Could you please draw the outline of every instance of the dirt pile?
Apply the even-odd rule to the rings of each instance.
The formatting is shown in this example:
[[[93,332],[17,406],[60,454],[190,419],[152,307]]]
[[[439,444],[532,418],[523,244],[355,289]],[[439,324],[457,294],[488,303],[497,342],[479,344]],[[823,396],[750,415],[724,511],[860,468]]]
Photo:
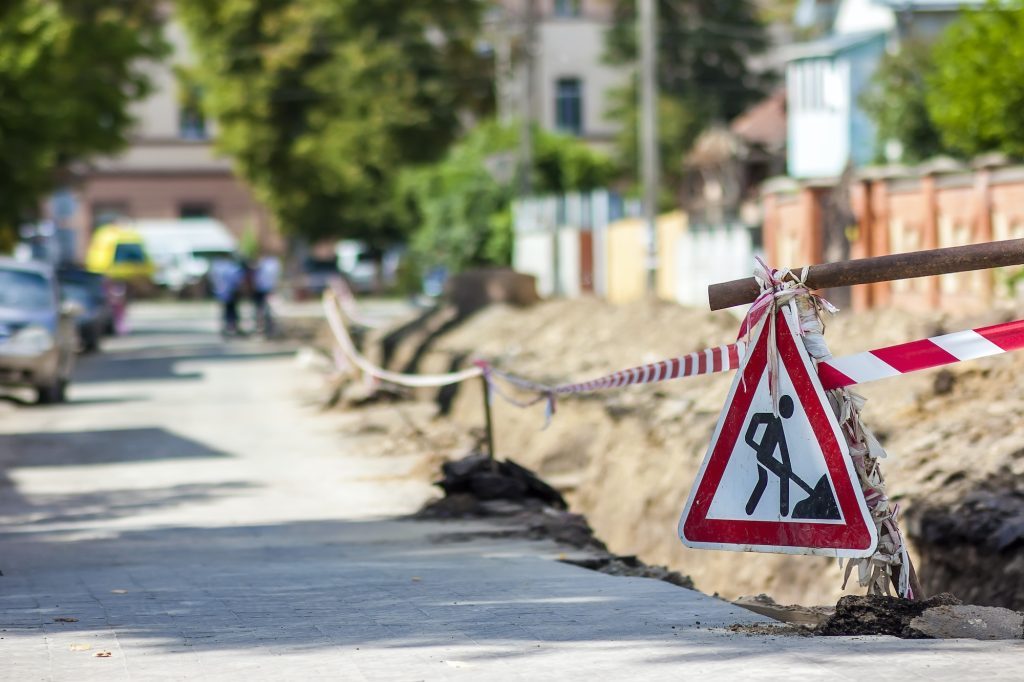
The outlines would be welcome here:
[[[560,493],[540,479],[534,473],[510,460],[495,460],[482,453],[474,453],[459,460],[449,461],[442,464],[442,478],[434,484],[443,490],[446,498],[470,496],[480,501],[504,500],[526,505],[534,503],[562,510],[567,509],[567,504]]]
[[[498,453],[509,452],[565,493],[573,509],[584,514],[613,551],[681,570],[692,576],[700,589],[730,597],[764,591],[781,602],[832,603],[840,596],[841,573],[835,562],[821,558],[739,554],[689,550],[681,546],[674,532],[691,484],[702,459],[733,376],[720,374],[561,400],[552,426],[543,431],[543,407],[522,410],[496,401],[495,424]],[[967,601],[1016,607],[1022,591],[1014,580],[1024,579],[1024,558],[1016,541],[1002,542],[1022,525],[1013,500],[1024,487],[1024,406],[1024,354],[1008,354],[869,384],[856,389],[868,398],[864,422],[876,431],[891,455],[883,466],[893,498],[899,501],[928,593],[951,589]],[[727,313],[709,313],[653,301],[618,307],[593,299],[547,302],[525,310],[493,305],[437,339],[423,357],[421,372],[449,368],[453,358],[487,357],[500,367],[546,382],[587,379],[618,369],[733,341],[738,320]],[[834,353],[840,355],[1013,318],[1019,311],[995,310],[983,317],[955,319],[927,311],[917,314],[883,310],[863,315],[841,314],[828,324],[826,336]],[[960,503],[972,520],[986,503],[968,503],[982,489],[1001,497],[998,527],[981,536],[1003,540],[978,542],[972,521],[950,546],[941,528],[943,518],[961,518]],[[464,429],[482,424],[480,387],[474,382],[462,385],[452,404],[452,416]],[[995,572],[1008,572],[1009,579],[996,580]]]
[[[951,595],[943,593],[927,600],[913,601],[883,596],[864,596],[850,595],[842,597],[837,604],[834,614],[824,621],[816,630],[816,634],[830,636],[875,635],[887,635],[910,639],[930,638],[910,625],[929,608],[941,606],[960,605],[961,601]]]

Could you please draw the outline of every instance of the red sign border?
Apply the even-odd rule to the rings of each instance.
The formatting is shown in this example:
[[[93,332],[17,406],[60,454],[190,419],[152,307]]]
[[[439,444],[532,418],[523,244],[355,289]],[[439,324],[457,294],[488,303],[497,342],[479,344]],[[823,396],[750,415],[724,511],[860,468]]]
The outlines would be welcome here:
[[[809,359],[805,359],[784,312],[781,308],[776,314],[777,339],[780,360],[785,366],[813,430],[818,435],[825,461],[845,524],[709,519],[707,515],[741,431],[751,402],[767,366],[768,324],[761,325],[761,332],[742,369],[743,380],[735,379],[734,392],[714,445],[701,472],[679,528],[680,536],[685,544],[710,548],[751,550],[763,548],[782,553],[813,553],[852,557],[867,556],[873,553],[877,540],[875,531],[858,488],[854,487],[845,446],[838,441],[830,406],[824,403],[824,393],[808,369]]]

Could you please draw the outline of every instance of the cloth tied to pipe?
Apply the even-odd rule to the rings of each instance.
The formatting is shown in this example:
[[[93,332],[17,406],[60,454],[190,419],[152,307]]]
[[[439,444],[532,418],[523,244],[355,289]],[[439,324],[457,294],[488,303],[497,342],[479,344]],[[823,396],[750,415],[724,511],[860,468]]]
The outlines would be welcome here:
[[[755,258],[754,277],[761,289],[761,293],[751,305],[743,319],[737,336],[738,340],[746,340],[748,348],[754,329],[763,322],[768,325],[769,340],[768,345],[768,363],[769,385],[774,413],[778,416],[779,388],[779,362],[777,348],[777,311],[784,305],[790,305],[795,318],[799,320],[798,331],[803,338],[809,332],[818,332],[817,337],[812,343],[824,349],[826,356],[830,358],[821,335],[824,329],[818,312],[823,311],[833,314],[839,310],[827,300],[813,293],[806,285],[807,266],[798,274],[787,268],[775,269],[768,266],[760,256]],[[804,317],[800,315],[796,302],[799,296],[811,302],[815,313],[812,320],[807,320],[808,330],[804,326]],[[825,359],[812,352],[816,359]]]

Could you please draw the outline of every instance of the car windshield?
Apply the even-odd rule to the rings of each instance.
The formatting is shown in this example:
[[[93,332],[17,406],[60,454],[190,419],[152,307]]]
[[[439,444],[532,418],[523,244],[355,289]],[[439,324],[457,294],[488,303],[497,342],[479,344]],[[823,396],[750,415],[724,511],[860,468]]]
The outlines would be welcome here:
[[[146,259],[145,253],[141,245],[136,243],[119,243],[116,247],[114,257],[114,261],[118,263],[144,263]]]
[[[192,256],[196,258],[210,261],[222,258],[229,258],[233,255],[231,251],[215,250],[192,250]]]
[[[38,273],[16,270],[0,269],[0,307],[37,311],[52,309],[54,304],[52,293],[48,280]]]
[[[305,270],[310,273],[334,273],[338,272],[337,263],[333,260],[323,260],[307,259],[305,263]]]

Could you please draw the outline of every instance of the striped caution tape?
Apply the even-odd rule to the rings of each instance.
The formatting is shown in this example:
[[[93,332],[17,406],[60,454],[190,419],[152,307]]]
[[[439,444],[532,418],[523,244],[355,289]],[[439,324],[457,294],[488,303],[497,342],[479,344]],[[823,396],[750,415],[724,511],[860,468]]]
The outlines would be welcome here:
[[[334,336],[343,353],[350,362],[368,375],[393,384],[414,388],[437,387],[449,385],[482,376],[483,370],[478,367],[474,367],[458,372],[439,375],[416,375],[393,372],[375,365],[359,353],[347,330],[341,314],[339,301],[332,291],[325,289],[322,300],[326,318]]]
[[[484,376],[497,393],[513,404],[522,406],[531,405],[545,398],[549,399],[549,412],[554,410],[553,397],[558,396],[594,392],[726,371],[738,368],[747,348],[743,340],[670,359],[629,368],[583,382],[552,385],[536,382],[496,368],[487,361],[477,360],[473,368],[442,375],[414,375],[392,372],[374,365],[358,353],[341,316],[342,298],[332,291],[325,291],[323,301],[328,322],[344,354],[352,363],[371,376],[400,385],[412,387],[438,387]],[[834,389],[930,368],[994,355],[1024,348],[1024,319],[927,338],[818,362],[819,377],[825,389]],[[522,390],[539,394],[536,400],[518,401],[503,393],[493,380],[495,376]]]
[[[719,372],[737,368],[743,356],[746,345],[742,340],[735,343],[707,349],[679,357],[622,370],[589,381],[551,386],[531,381],[497,369],[484,361],[478,361],[477,365],[489,372],[524,390],[553,395],[567,395],[619,388],[632,385],[653,383],[686,377]]]
[[[818,370],[823,387],[829,389],[857,384],[930,368],[994,355],[1024,348],[1024,319],[1011,322],[951,333],[833,359],[819,363]]]
[[[352,322],[368,329],[379,329],[382,325],[377,321],[371,320],[362,314],[359,310],[355,296],[350,287],[344,278],[340,277],[333,277],[329,280],[328,285],[342,311],[347,318]]]
[[[867,382],[943,365],[980,358],[1024,348],[1024,319],[1010,322],[923,339],[820,362],[818,366],[819,377],[825,389],[833,389]],[[499,377],[520,389],[550,396],[584,393],[737,369],[747,348],[743,340],[735,343],[707,349],[680,357],[623,370],[590,381],[552,386],[532,381],[498,369],[483,361],[476,363],[486,372]]]

